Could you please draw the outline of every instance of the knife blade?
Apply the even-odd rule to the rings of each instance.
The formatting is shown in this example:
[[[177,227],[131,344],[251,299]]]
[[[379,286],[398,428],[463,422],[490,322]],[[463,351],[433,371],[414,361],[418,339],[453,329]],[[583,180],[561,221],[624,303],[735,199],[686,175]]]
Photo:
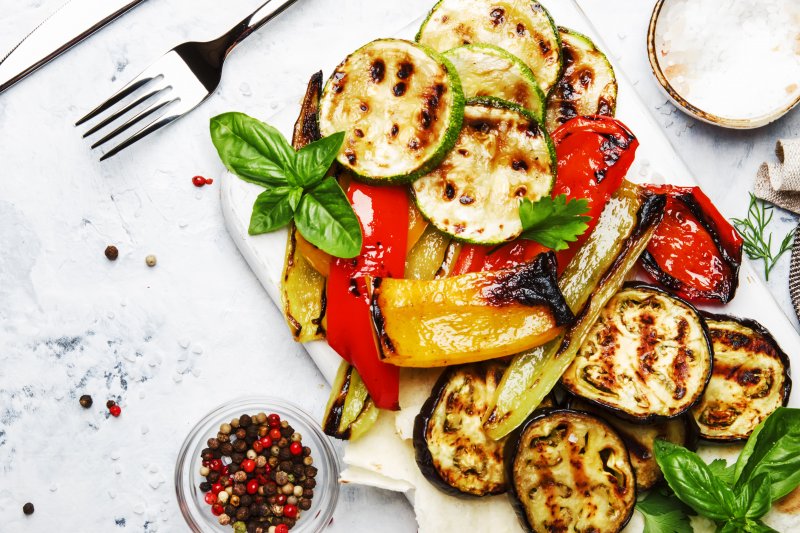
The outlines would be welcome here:
[[[117,18],[145,0],[70,0],[47,18],[0,60],[0,93],[13,85]]]

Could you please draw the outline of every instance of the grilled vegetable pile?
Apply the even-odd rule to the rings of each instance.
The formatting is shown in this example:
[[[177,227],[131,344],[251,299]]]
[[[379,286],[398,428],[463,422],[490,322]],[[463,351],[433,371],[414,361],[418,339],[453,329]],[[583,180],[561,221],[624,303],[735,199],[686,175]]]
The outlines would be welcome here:
[[[766,329],[752,321],[701,313],[693,304],[729,302],[735,295],[742,249],[741,237],[697,187],[637,185],[626,179],[640,141],[615,117],[618,83],[608,58],[587,36],[555,24],[544,6],[533,0],[439,0],[413,40],[378,39],[347,56],[323,84],[321,72],[311,77],[291,145],[270,126],[238,113],[212,118],[212,139],[229,170],[265,188],[253,208],[252,235],[290,225],[281,291],[285,315],[294,338],[301,342],[324,339],[343,359],[322,424],[327,434],[344,440],[363,437],[384,410],[400,409],[401,367],[446,367],[415,420],[413,444],[419,469],[432,484],[450,495],[480,498],[507,492],[526,530],[617,532],[629,521],[639,492],[678,482],[659,451],[694,448],[698,438],[724,442],[747,439],[788,400],[791,384],[788,358]],[[638,263],[657,285],[629,282]],[[655,507],[649,499],[640,508],[645,515]]]

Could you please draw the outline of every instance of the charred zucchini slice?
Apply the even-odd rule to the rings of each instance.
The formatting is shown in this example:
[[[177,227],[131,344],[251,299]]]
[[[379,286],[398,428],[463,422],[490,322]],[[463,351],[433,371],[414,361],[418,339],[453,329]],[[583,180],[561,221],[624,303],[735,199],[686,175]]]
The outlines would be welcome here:
[[[415,420],[413,439],[417,464],[425,477],[438,488],[449,494],[460,495],[482,496],[502,493],[507,491],[503,457],[504,440],[496,441],[487,436],[482,428],[481,419],[486,409],[488,400],[502,377],[505,366],[499,363],[489,362],[449,368],[443,373]]]
[[[513,268],[489,272],[478,272],[429,281],[383,278],[373,278],[370,282],[372,319],[381,358],[384,362],[403,367],[433,367],[476,362],[507,356],[545,343],[563,331],[563,327],[574,319],[557,286],[554,253],[542,253],[532,261]]]
[[[689,419],[686,415],[676,419],[644,425],[631,423],[615,416],[610,412],[572,396],[567,403],[569,409],[586,412],[600,417],[610,424],[617,432],[629,451],[630,459],[635,474],[637,490],[642,491],[649,490],[664,478],[654,456],[654,443],[656,439],[666,440],[690,449],[696,449],[696,432],[693,428]]]
[[[734,441],[747,439],[758,424],[779,407],[787,404],[791,388],[789,358],[766,329],[756,321],[721,315],[705,314],[714,350],[714,359],[711,379],[701,400],[691,411],[702,438],[715,441]]]
[[[457,47],[444,54],[456,68],[466,98],[494,97],[514,103],[530,111],[540,124],[544,122],[545,97],[532,71],[523,61],[497,46],[485,44],[474,44]]]
[[[440,230],[462,241],[486,244],[502,243],[518,237],[522,230],[519,214],[519,202],[524,197],[534,202],[550,193],[555,179],[556,163],[552,141],[530,113],[516,105],[498,100],[485,100],[479,103],[472,103],[465,108],[464,125],[455,146],[438,168],[414,182],[413,189],[418,208],[429,221]]]
[[[561,71],[561,50],[559,34],[548,12],[538,2],[530,0],[506,0],[502,2],[487,0],[440,0],[433,8],[422,25],[416,37],[417,41],[443,52],[458,46],[476,43],[494,44],[518,57],[528,65],[533,72],[542,90],[547,93],[559,78]]]
[[[581,346],[575,359],[562,378],[562,384],[569,392],[613,411],[623,417],[641,423],[678,417],[699,401],[710,377],[713,353],[704,319],[692,305],[655,286],[635,282],[628,284],[608,301]]]
[[[625,445],[613,428],[603,420],[587,413],[568,410],[546,410],[532,416],[516,438],[510,438],[507,442],[505,452],[509,485],[513,496],[512,501],[522,524],[527,530],[539,533],[562,532],[616,532],[621,530],[631,517],[636,500],[635,477]]]
[[[454,144],[462,125],[464,100],[459,79],[454,67],[438,53],[412,42],[396,39],[381,39],[369,43],[348,56],[334,71],[323,90],[320,107],[320,130],[323,137],[343,130],[347,134],[337,160],[363,180],[378,183],[411,181],[435,168]]]
[[[567,28],[559,27],[564,65],[564,72],[548,98],[546,117],[547,131],[552,131],[565,122],[577,116],[590,115],[602,115],[613,116],[616,108],[617,84],[612,66],[605,55],[600,51],[588,37]]]

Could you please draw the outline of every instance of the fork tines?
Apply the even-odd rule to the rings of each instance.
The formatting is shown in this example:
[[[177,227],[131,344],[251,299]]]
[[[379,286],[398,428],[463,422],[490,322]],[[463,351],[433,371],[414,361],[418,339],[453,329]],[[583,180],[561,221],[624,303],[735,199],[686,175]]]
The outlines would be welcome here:
[[[120,142],[101,156],[101,161],[111,157],[146,136],[180,117],[185,111],[166,110],[167,106],[181,100],[180,96],[167,78],[168,67],[179,57],[169,58],[175,52],[169,52],[104,102],[77,121],[75,125],[79,126],[94,119],[100,119],[82,135],[85,138],[107,129],[114,128],[92,144],[92,149],[102,146],[138,124],[145,124],[137,131]]]

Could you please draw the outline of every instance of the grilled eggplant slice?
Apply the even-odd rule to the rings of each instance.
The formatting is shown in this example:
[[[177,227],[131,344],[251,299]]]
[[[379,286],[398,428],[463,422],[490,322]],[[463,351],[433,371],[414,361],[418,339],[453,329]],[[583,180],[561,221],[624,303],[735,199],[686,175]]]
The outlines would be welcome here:
[[[399,366],[418,367],[432,367],[474,362],[502,357],[545,343],[558,335],[574,318],[557,287],[554,254],[549,252],[540,255],[530,262],[510,269],[488,272],[473,273],[430,281],[378,278],[371,279],[371,310],[380,356],[385,362]]]
[[[499,3],[488,0],[440,0],[433,8],[422,25],[416,37],[417,41],[443,52],[458,46],[476,43],[494,44],[518,57],[528,65],[533,72],[542,90],[547,93],[559,78],[561,71],[561,48],[559,35],[549,13],[538,2],[530,0],[509,0]]]
[[[650,489],[664,478],[654,456],[654,443],[656,439],[666,440],[690,449],[696,449],[697,433],[687,415],[676,419],[644,425],[631,423],[620,418],[608,411],[575,397],[570,397],[567,403],[568,409],[586,412],[600,417],[610,424],[617,432],[629,451],[630,459],[636,478],[636,486],[638,491],[645,491]]]
[[[414,182],[413,188],[418,208],[434,226],[457,239],[468,242],[487,244],[506,242],[518,237],[522,230],[519,214],[519,202],[523,197],[535,202],[550,193],[555,179],[556,162],[554,149],[549,137],[530,113],[516,105],[498,100],[487,99],[465,107],[464,126],[453,149],[438,168]]]
[[[664,195],[656,195],[640,186],[625,181],[606,206],[589,238],[580,248],[558,281],[566,301],[578,318],[563,336],[545,345],[516,355],[497,390],[494,401],[484,420],[484,428],[495,439],[503,437],[521,425],[558,382],[564,372],[571,363],[583,340],[605,304],[617,291],[649,241],[663,214],[665,199]]]
[[[338,161],[362,179],[375,183],[408,182],[434,169],[451,149],[460,131],[463,118],[464,97],[456,70],[445,58],[424,46],[398,39],[381,39],[369,43],[347,57],[335,70],[323,90],[320,107],[320,132],[326,136],[343,130],[346,135]]]
[[[505,450],[507,474],[512,495],[512,502],[523,526],[528,531],[540,533],[561,532],[616,532],[622,530],[632,515],[636,499],[635,477],[625,445],[613,428],[603,420],[585,412],[557,409],[544,411],[533,415],[516,437],[508,439]]]
[[[452,495],[484,496],[503,493],[507,489],[503,457],[504,440],[496,441],[486,435],[480,425],[486,406],[502,376],[506,366],[495,361],[475,364],[451,367],[442,374],[415,420],[413,439],[417,464],[425,477],[441,490]]]
[[[326,308],[325,293],[326,280],[303,254],[303,244],[315,250],[313,245],[306,242],[291,223],[289,230],[282,278],[281,293],[284,315],[295,340],[301,342],[325,338],[324,320]],[[317,119],[323,78],[321,71],[314,74],[309,81],[299,116],[295,124],[292,142],[294,148],[298,149],[320,138]],[[328,256],[319,250],[320,256]]]
[[[569,392],[611,410],[624,418],[640,423],[675,418],[685,413],[700,400],[710,377],[713,352],[705,321],[691,304],[657,287],[637,282],[628,284],[608,301],[580,347],[577,356],[562,377],[562,384]]]
[[[323,429],[326,434],[332,437],[343,440],[355,440],[367,432],[378,418],[379,410],[369,396],[366,386],[355,368],[343,360],[334,381],[322,424]]]
[[[546,117],[547,131],[552,131],[573,117],[587,115],[599,115],[614,116],[616,107],[617,85],[613,69],[606,57],[587,36],[563,27],[559,27],[564,65],[564,72],[548,98]]]
[[[541,125],[544,121],[545,97],[532,71],[523,61],[497,46],[486,44],[474,44],[457,47],[443,54],[452,62],[459,74],[466,100],[483,97],[494,97],[514,103],[530,111]]]
[[[715,441],[735,441],[747,439],[758,424],[779,407],[787,405],[791,389],[789,358],[765,327],[756,321],[721,315],[706,314],[706,318],[714,351],[714,359],[711,379],[701,401],[690,411],[703,439]]]

